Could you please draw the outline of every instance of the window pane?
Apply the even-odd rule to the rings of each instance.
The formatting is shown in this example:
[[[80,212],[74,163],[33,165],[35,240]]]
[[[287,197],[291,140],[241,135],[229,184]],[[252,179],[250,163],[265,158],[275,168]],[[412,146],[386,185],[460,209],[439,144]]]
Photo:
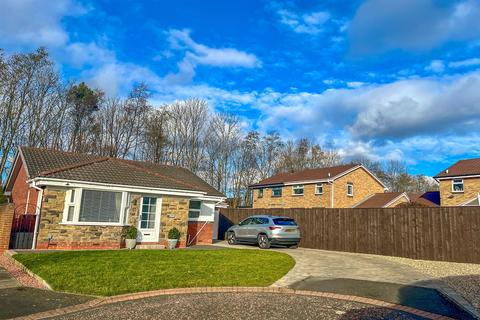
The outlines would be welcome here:
[[[316,192],[319,193],[323,193],[323,184],[317,184],[316,187]]]
[[[67,221],[73,221],[74,210],[74,206],[69,206],[68,209]]]
[[[294,194],[298,195],[302,195],[304,193],[304,189],[303,186],[295,186],[293,190],[294,190]]]
[[[120,222],[120,210],[122,193],[101,191],[84,190],[82,194],[81,208],[80,210],[79,221],[86,222]]]
[[[280,188],[273,188],[272,191],[272,196],[276,196],[278,197],[282,195],[282,189]]]
[[[156,210],[156,208],[157,198],[149,197],[143,197],[141,217],[140,228],[147,229],[151,229],[155,228]]]
[[[274,218],[273,221],[275,225],[293,225],[291,226],[297,225],[294,219],[288,218]]]
[[[201,207],[201,201],[195,200],[190,200],[189,207],[191,209],[200,209]]]
[[[198,218],[200,215],[200,211],[196,210],[190,210],[189,213],[189,218]]]
[[[74,203],[75,197],[75,190],[71,190],[70,197],[70,203]]]

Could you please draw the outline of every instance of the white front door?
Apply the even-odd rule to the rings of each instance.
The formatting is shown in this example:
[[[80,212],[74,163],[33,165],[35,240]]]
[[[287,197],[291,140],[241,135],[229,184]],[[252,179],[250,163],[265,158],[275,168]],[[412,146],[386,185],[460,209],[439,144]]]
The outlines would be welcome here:
[[[162,202],[162,198],[158,197],[142,197],[141,202],[139,217],[138,235],[137,240],[139,242],[159,242],[160,223],[161,207]]]

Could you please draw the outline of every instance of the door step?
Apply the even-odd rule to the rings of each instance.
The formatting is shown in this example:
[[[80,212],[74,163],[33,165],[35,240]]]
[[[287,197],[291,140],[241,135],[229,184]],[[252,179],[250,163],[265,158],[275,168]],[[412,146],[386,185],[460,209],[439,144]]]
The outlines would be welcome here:
[[[154,250],[165,249],[165,246],[161,244],[137,244],[136,249],[147,249]]]

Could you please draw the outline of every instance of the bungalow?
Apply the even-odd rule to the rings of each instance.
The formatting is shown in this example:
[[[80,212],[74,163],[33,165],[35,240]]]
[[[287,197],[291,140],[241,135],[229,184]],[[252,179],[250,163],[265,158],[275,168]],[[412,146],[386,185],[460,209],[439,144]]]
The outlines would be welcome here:
[[[217,208],[223,204],[225,196],[188,170],[180,167],[156,164],[148,162],[125,160],[115,158],[26,147],[19,147],[5,186],[5,193],[15,205],[15,215],[27,213],[36,217],[32,234],[31,247],[39,249],[88,249],[97,248],[106,249],[121,248],[127,227],[131,225],[136,226],[139,231],[138,240],[141,246],[157,247],[165,244],[168,231],[175,226],[182,233],[179,243],[182,247],[194,243],[211,243],[215,236],[214,227],[215,217],[218,213]]]
[[[475,158],[473,159],[461,160],[439,173],[434,177],[439,183],[441,206],[480,206],[480,158]]]
[[[376,176],[363,166],[358,164],[348,164],[339,166],[306,170],[290,173],[280,173],[259,182],[250,186],[253,192],[253,208],[310,208],[314,207],[335,208],[350,208],[365,199],[377,193],[383,193],[386,187]]]

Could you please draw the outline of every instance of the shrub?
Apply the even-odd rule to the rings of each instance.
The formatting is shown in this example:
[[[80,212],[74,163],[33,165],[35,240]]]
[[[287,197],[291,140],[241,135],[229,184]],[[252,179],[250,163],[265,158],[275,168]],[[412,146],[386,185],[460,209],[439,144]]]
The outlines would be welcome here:
[[[180,233],[178,229],[177,228],[173,228],[169,230],[168,235],[168,239],[174,239],[178,240],[180,237]]]
[[[129,226],[128,230],[127,228],[126,237],[128,239],[136,239],[138,234],[138,232],[137,228],[133,226]]]

